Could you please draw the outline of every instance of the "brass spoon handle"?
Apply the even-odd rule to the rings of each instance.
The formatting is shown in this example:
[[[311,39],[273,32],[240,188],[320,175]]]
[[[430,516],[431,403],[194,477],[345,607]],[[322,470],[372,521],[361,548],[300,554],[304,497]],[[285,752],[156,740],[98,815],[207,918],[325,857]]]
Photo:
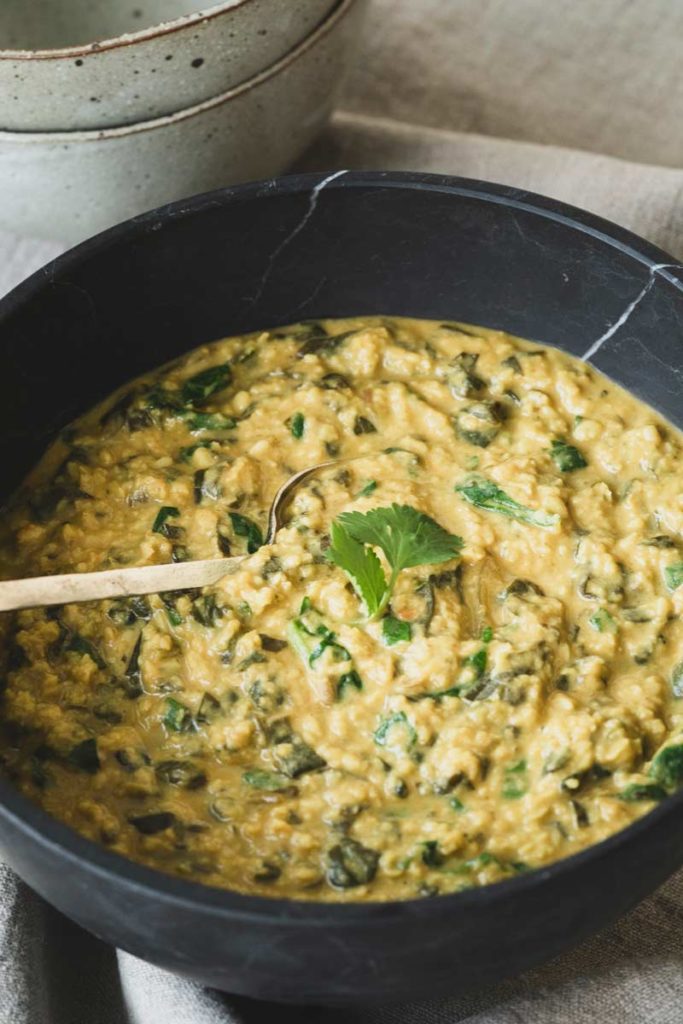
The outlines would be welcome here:
[[[36,577],[0,582],[0,612],[29,608],[125,597],[204,587],[215,583],[230,572],[245,556],[230,557],[92,572]],[[265,544],[272,543],[281,524],[282,515],[297,486],[316,471],[336,463],[326,462],[298,472],[286,480],[276,494],[270,507]]]
[[[243,556],[223,558],[82,573],[27,578],[19,580],[0,582],[0,612],[33,607],[57,605],[202,587],[216,582],[229,572],[232,564],[240,562]]]

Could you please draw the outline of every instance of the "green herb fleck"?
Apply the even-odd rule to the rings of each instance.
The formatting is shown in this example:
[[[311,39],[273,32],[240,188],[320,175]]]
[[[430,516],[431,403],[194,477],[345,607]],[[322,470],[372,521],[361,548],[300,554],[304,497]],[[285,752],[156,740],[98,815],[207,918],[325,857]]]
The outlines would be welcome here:
[[[562,438],[551,441],[550,455],[553,460],[561,472],[571,472],[588,467],[588,463],[584,456],[577,448],[570,444]]]
[[[142,629],[138,635],[134,645],[127,665],[124,673],[125,687],[128,696],[132,699],[139,697],[143,693],[142,676],[140,665],[140,656],[142,651],[143,637]]]
[[[178,535],[178,528],[170,527],[167,523],[167,519],[181,516],[180,510],[176,507],[170,506],[162,506],[159,510],[153,522],[152,531],[170,539],[176,539]]]
[[[256,650],[241,660],[236,667],[237,671],[243,672],[252,665],[267,662],[267,657],[261,652],[263,651]]]
[[[463,862],[455,873],[462,873],[477,872],[486,867],[494,865],[500,869],[509,872],[521,873],[529,869],[527,864],[523,862],[517,862],[505,861],[487,851],[485,851],[470,860]]]
[[[295,439],[301,439],[304,433],[305,427],[305,418],[302,412],[296,412],[286,421],[286,425]]]
[[[371,495],[377,488],[378,484],[376,480],[368,480],[364,485],[358,493],[357,497],[367,497]]]
[[[678,698],[683,697],[683,661],[676,666],[674,668],[672,673],[671,682],[672,689],[674,696]]]
[[[421,842],[421,859],[424,865],[430,867],[438,867],[442,865],[445,859],[439,848],[438,841],[432,840]]]
[[[223,615],[223,609],[217,604],[215,595],[212,593],[202,593],[192,601],[192,613],[193,617],[199,624],[208,628],[214,627],[216,623]]]
[[[486,671],[487,663],[487,652],[485,648],[481,648],[480,650],[464,658],[462,662],[463,667],[470,670],[473,676],[472,682],[479,680]]]
[[[336,634],[326,625],[318,612],[312,608],[310,602],[306,606],[302,603],[302,612],[300,616],[289,623],[287,630],[287,636],[290,643],[308,668],[313,668],[326,650],[330,649],[334,662],[350,661],[351,657],[347,649],[337,641]]]
[[[368,419],[360,415],[356,415],[353,428],[354,434],[359,435],[377,432],[377,429],[373,423]]]
[[[519,799],[527,792],[528,786],[528,782],[526,776],[527,768],[527,764],[525,760],[521,760],[509,766],[505,769],[503,785],[501,795],[506,799]]]
[[[68,760],[71,765],[89,774],[96,774],[100,767],[100,762],[97,747],[97,742],[95,738],[89,738],[79,743],[72,749],[68,755]]]
[[[459,398],[467,398],[484,388],[484,381],[474,373],[479,356],[472,353],[463,352],[453,360],[446,374],[446,381],[453,395]]]
[[[292,787],[291,779],[283,775],[278,774],[259,769],[252,769],[244,772],[242,778],[245,783],[253,788],[266,791],[279,791]]]
[[[465,686],[458,684],[443,690],[437,691],[430,691],[418,694],[408,696],[408,700],[413,703],[428,699],[434,700],[438,702],[446,697],[460,697],[468,689]]]
[[[345,837],[328,851],[326,877],[329,885],[337,889],[346,889],[371,882],[375,876],[380,857],[379,853],[348,837]]]
[[[207,430],[216,431],[231,430],[237,426],[237,421],[232,417],[226,416],[220,413],[200,413],[195,412],[187,415],[187,420],[188,426],[191,432],[199,432]]]
[[[210,693],[206,692],[202,698],[196,716],[196,722],[203,724],[207,724],[222,716],[223,712],[220,701]]]
[[[232,377],[231,367],[227,364],[210,367],[198,373],[184,382],[181,389],[181,399],[186,404],[199,404],[217,392],[224,389],[230,382]]]
[[[336,699],[339,700],[343,699],[346,690],[351,689],[358,691],[362,691],[363,687],[362,681],[360,676],[356,670],[353,669],[341,675],[336,684]]]
[[[323,655],[326,650],[330,649],[334,661],[350,661],[351,657],[347,649],[337,642],[335,633],[328,629],[321,627],[318,631],[321,638],[310,653],[308,661],[311,668],[317,660]]]
[[[382,634],[384,641],[388,646],[392,646],[396,643],[410,641],[412,634],[411,624],[407,621],[401,620],[389,615],[382,620]]]
[[[416,693],[408,698],[412,703],[417,703],[418,700],[441,700],[445,697],[459,697],[466,691],[467,687],[459,684],[450,687],[444,690],[429,690],[425,693]]]
[[[185,462],[189,461],[197,450],[204,448],[209,448],[213,445],[219,443],[214,439],[207,439],[183,448],[179,451],[179,456],[180,460]]]
[[[497,402],[477,402],[469,406],[462,408],[458,413],[455,420],[455,426],[457,434],[463,440],[478,447],[485,448],[492,443],[500,432],[505,413],[504,408]]]
[[[683,745],[678,744],[665,747],[656,754],[650,767],[649,775],[668,789],[673,789],[683,783]]]
[[[590,616],[589,621],[590,625],[597,631],[602,633],[609,632],[613,633],[617,632],[618,627],[616,622],[612,615],[604,608],[599,608],[594,614]]]
[[[288,719],[280,719],[272,724],[269,735],[272,746],[273,757],[277,768],[290,778],[298,778],[300,775],[319,770],[326,767],[326,761],[292,729]]]
[[[170,730],[176,732],[186,731],[190,726],[192,721],[192,717],[188,708],[184,704],[169,696],[166,700],[166,710],[163,719],[164,725]]]
[[[129,823],[135,827],[137,831],[144,835],[152,835],[172,827],[176,821],[175,815],[171,812],[158,812],[140,816],[132,817],[128,819]]]
[[[626,802],[657,801],[664,799],[668,795],[666,791],[662,786],[655,783],[633,783],[627,787],[618,794],[621,799]]]
[[[673,592],[683,585],[683,562],[679,562],[668,566],[664,569],[664,574],[667,587],[671,592]]]
[[[103,658],[93,643],[79,634],[75,633],[69,636],[64,648],[67,651],[89,656],[99,669],[106,669],[107,665]]]
[[[171,625],[175,627],[182,625],[183,621],[182,616],[178,612],[173,606],[166,606],[166,612],[168,620]]]
[[[476,507],[505,516],[526,524],[544,528],[551,528],[558,524],[560,518],[558,514],[548,514],[535,510],[530,509],[514,500],[495,484],[482,477],[473,477],[467,483],[455,486],[455,490],[468,502]]]
[[[418,739],[416,731],[404,712],[399,711],[381,719],[379,724],[373,735],[374,741],[378,746],[390,748],[395,747],[412,748]],[[391,738],[396,736],[399,742]]]
[[[250,555],[255,552],[263,545],[264,541],[263,535],[261,529],[254,521],[239,513],[233,512],[229,512],[230,518],[234,532],[238,536],[246,538],[247,546],[247,551]]]
[[[523,374],[523,370],[518,357],[513,354],[507,358],[503,359],[501,365],[508,367],[516,374]]]

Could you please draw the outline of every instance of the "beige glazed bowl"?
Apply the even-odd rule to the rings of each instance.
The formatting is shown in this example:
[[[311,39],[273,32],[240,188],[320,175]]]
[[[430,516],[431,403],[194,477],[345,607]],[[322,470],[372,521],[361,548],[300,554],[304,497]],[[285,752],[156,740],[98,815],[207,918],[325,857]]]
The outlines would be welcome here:
[[[177,114],[127,127],[99,131],[60,133],[0,133],[0,225],[20,233],[73,243],[111,225],[150,208],[196,193],[243,181],[278,175],[302,152],[329,117],[344,70],[352,58],[368,0],[342,0],[333,13],[304,42],[269,69],[232,90]]]
[[[331,12],[338,0],[235,0],[202,6],[199,0],[0,0],[0,77],[0,129],[15,131],[66,131],[119,126],[152,119],[188,108],[230,90],[271,66],[313,32]]]

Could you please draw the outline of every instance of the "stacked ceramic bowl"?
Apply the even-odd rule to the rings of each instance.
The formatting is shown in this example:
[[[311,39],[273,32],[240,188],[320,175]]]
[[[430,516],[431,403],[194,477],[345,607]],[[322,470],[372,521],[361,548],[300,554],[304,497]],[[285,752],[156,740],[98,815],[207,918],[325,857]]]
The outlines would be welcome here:
[[[185,196],[241,181],[278,175],[304,150],[330,114],[343,73],[353,56],[367,0],[232,0],[200,9],[194,0],[0,0],[0,225],[26,234],[72,242],[144,210]]]

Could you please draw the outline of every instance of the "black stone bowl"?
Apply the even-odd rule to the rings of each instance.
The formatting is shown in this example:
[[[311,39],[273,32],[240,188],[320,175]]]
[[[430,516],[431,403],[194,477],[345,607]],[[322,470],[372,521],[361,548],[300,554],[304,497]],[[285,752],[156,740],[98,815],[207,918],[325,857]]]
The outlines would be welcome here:
[[[81,245],[38,273],[0,303],[0,449],[3,489],[9,493],[61,426],[129,379],[197,345],[223,336],[313,317],[385,314],[470,321],[554,345],[580,356],[592,351],[595,365],[683,428],[683,275],[673,259],[626,231],[559,203],[498,185],[427,175],[346,173],[335,176],[303,176],[216,192],[146,214]],[[650,892],[683,862],[683,791],[625,830],[575,856],[512,880],[455,895],[397,903],[330,905],[243,896],[172,878],[129,862],[78,836],[2,784],[0,788],[0,849],[11,866],[48,901],[100,937],[152,962],[221,989],[273,1000],[317,1003],[418,999],[487,984],[551,958],[611,922]]]

